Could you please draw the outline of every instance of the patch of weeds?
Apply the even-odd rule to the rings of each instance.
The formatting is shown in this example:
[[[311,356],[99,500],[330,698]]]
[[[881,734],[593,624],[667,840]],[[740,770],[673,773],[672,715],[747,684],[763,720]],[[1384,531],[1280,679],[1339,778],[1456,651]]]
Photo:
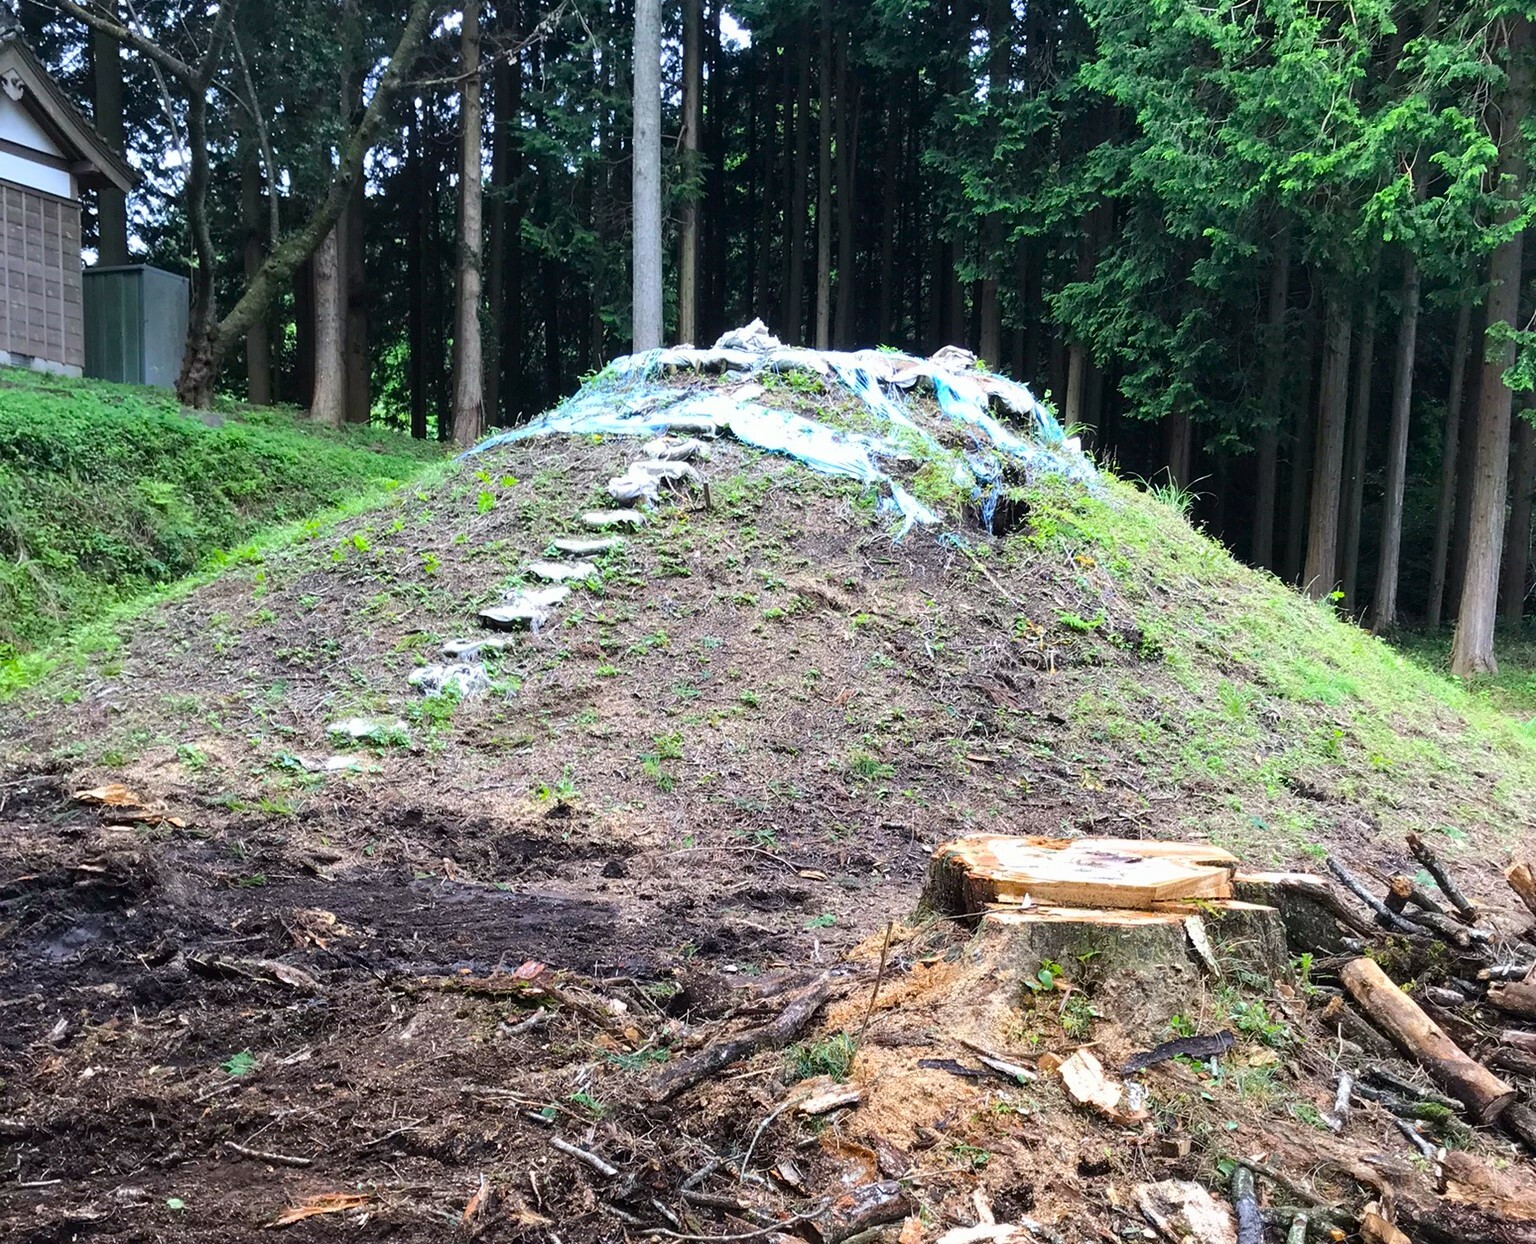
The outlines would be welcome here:
[[[990,1162],[992,1155],[988,1150],[962,1142],[955,1141],[948,1144],[948,1152],[951,1157],[974,1171],[982,1169]]]
[[[602,1118],[608,1113],[609,1107],[585,1091],[579,1091],[571,1094],[567,1100],[585,1110],[594,1118]]]
[[[895,766],[881,760],[871,752],[859,748],[849,753],[845,766],[849,774],[858,780],[865,781],[887,780],[895,777]]]
[[[857,1046],[853,1036],[845,1031],[818,1041],[799,1043],[786,1050],[785,1063],[785,1079],[792,1083],[817,1076],[826,1075],[839,1082],[846,1080],[857,1052]]]
[[[832,927],[836,922],[836,916],[832,913],[822,913],[805,921],[804,927],[808,930],[822,929]]]
[[[633,1073],[644,1071],[656,1064],[667,1062],[670,1053],[664,1048],[652,1048],[633,1052],[610,1052],[607,1056],[608,1062],[624,1071]]]
[[[195,745],[187,744],[180,744],[176,752],[178,761],[190,772],[197,772],[206,768],[209,762],[207,754]]]

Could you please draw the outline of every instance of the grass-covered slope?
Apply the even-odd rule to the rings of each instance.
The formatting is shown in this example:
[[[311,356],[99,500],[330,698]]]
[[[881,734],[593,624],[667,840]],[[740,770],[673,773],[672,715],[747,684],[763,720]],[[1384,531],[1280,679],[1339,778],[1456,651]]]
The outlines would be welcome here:
[[[401,436],[367,429],[327,432],[281,411],[232,410],[202,419],[184,414],[165,390],[59,378],[8,368],[0,370],[0,661],[98,615],[110,606],[179,577],[264,527],[293,520],[358,493],[380,479],[409,477],[439,451]]]
[[[1016,491],[1024,522],[998,538],[956,519],[959,542],[918,529],[898,543],[864,487],[723,441],[705,468],[715,505],[667,504],[564,605],[557,626],[519,640],[493,667],[493,692],[461,704],[415,696],[405,678],[447,639],[476,633],[475,615],[590,509],[638,450],[630,438],[559,438],[514,444],[392,494],[379,508],[311,528],[135,621],[4,710],[6,727],[38,756],[97,777],[110,767],[234,821],[289,817],[323,832],[339,786],[355,801],[519,824],[553,805],[578,808],[593,835],[625,834],[638,824],[678,839],[714,830],[748,841],[842,842],[882,826],[914,847],[972,828],[1210,835],[1265,861],[1294,861],[1342,847],[1388,859],[1411,828],[1478,845],[1477,858],[1491,863],[1532,827],[1536,808],[1536,730],[1231,557],[1164,502],[1111,478],[1097,494],[1049,480]],[[330,752],[326,724],[357,713],[409,721],[411,741],[378,747],[360,773],[321,777],[300,763]],[[778,386],[766,400],[817,407],[815,386]],[[106,697],[117,709],[107,730],[82,730]]]

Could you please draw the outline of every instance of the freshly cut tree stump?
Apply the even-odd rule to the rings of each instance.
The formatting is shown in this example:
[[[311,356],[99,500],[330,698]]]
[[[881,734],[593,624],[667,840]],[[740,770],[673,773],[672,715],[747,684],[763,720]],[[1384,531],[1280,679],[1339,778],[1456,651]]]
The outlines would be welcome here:
[[[1306,873],[1276,872],[1251,872],[1241,869],[1232,876],[1234,895],[1238,899],[1278,909],[1287,940],[1298,952],[1320,952],[1335,953],[1343,947],[1337,921],[1343,904],[1326,878]],[[1359,928],[1369,931],[1370,927],[1362,917],[1355,917]]]
[[[1238,860],[1225,851],[1205,845],[1135,840],[1097,839],[1063,840],[978,834],[939,846],[931,862],[926,897],[935,909],[964,918],[977,918],[993,904],[1024,902],[1074,908],[1150,910],[1157,902],[1181,899],[1224,899],[1232,897],[1231,874]]]
[[[1004,968],[1014,967],[1025,976],[1034,976],[1043,961],[1089,966],[1097,979],[1128,975],[1162,979],[1184,976],[1193,981],[1202,959],[1192,942],[1187,922],[1198,919],[1219,963],[1234,963],[1257,973],[1272,975],[1286,965],[1285,938],[1279,915],[1273,908],[1229,900],[1219,900],[1185,904],[1164,904],[1156,911],[994,905],[979,922],[984,953]]]

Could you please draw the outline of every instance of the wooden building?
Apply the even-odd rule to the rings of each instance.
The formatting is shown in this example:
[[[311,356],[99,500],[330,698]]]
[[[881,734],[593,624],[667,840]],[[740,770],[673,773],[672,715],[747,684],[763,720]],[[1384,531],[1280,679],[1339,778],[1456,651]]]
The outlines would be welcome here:
[[[107,185],[127,192],[137,178],[129,165],[100,138],[64,95],[26,45],[13,18],[0,5],[0,363],[79,376],[85,355],[79,192]]]

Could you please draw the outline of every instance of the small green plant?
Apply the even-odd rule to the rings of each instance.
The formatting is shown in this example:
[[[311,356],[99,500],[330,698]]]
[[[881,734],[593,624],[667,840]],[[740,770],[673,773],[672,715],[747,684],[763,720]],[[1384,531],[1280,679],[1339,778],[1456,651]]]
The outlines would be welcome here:
[[[187,769],[192,772],[197,772],[207,767],[209,759],[206,753],[194,745],[188,744],[182,744],[177,746],[177,759]]]
[[[601,1118],[608,1113],[608,1107],[589,1093],[584,1091],[578,1091],[570,1095],[568,1099],[571,1103],[580,1107],[596,1118]]]
[[[832,927],[836,922],[836,916],[832,913],[822,913],[807,920],[804,925],[806,929],[811,930]]]
[[[247,1049],[234,1054],[220,1065],[220,1069],[232,1077],[242,1077],[250,1074],[256,1070],[258,1064],[254,1055]]]
[[[1025,978],[1024,985],[1033,993],[1046,993],[1056,989],[1059,983],[1065,976],[1065,969],[1057,962],[1048,959],[1042,960],[1039,968],[1033,978]]]
[[[488,490],[480,490],[477,496],[476,507],[478,514],[486,514],[496,507],[496,496]]]
[[[420,554],[421,560],[421,566],[423,573],[429,576],[438,574],[441,564],[437,555],[429,551],[424,551]]]
[[[790,1047],[786,1052],[785,1067],[786,1079],[792,1083],[819,1075],[826,1075],[837,1081],[846,1080],[858,1049],[853,1035],[843,1031],[819,1041],[801,1043]]]
[[[1196,1036],[1198,1032],[1198,1024],[1191,1018],[1181,1013],[1171,1017],[1169,1021],[1169,1029],[1175,1038],[1188,1038]]]
[[[992,1155],[988,1150],[962,1142],[954,1141],[948,1147],[948,1152],[956,1161],[964,1164],[972,1170],[979,1170],[984,1167],[990,1162]]]
[[[540,802],[553,803],[559,806],[566,806],[575,803],[581,796],[575,782],[574,771],[571,766],[566,766],[562,771],[560,777],[552,784],[540,784],[534,788],[534,798]]]
[[[665,1063],[669,1057],[669,1052],[663,1048],[651,1048],[633,1052],[610,1052],[607,1057],[610,1063],[626,1072],[641,1072],[658,1063]],[[651,989],[646,990],[655,996]]]

